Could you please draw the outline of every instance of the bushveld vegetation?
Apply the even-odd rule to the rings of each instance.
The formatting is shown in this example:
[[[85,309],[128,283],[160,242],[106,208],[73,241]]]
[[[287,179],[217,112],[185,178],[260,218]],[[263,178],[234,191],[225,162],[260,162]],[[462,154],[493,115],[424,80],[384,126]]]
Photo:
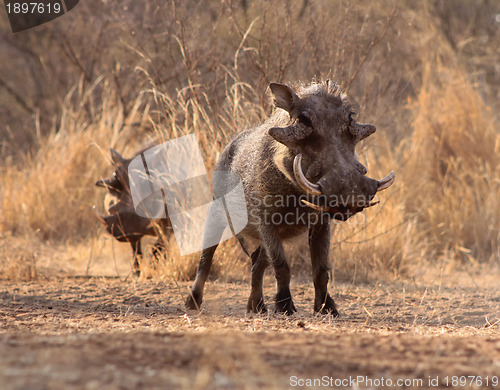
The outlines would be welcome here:
[[[198,138],[208,170],[212,169],[223,146],[238,132],[264,119],[272,109],[267,89],[269,82],[299,83],[324,78],[334,79],[357,101],[359,119],[377,125],[377,131],[358,151],[371,176],[380,178],[391,170],[396,170],[396,184],[380,196],[381,203],[349,222],[335,227],[331,260],[337,279],[357,280],[416,276],[429,269],[441,273],[462,265],[495,266],[500,256],[500,169],[499,90],[500,5],[495,2],[466,0],[447,2],[309,0],[305,1],[146,1],[88,0],[63,17],[30,31],[11,34],[4,13],[0,18],[0,47],[5,59],[0,66],[0,156],[0,237],[3,255],[0,266],[4,271],[28,263],[32,267],[27,276],[33,276],[33,252],[52,247],[52,257],[63,247],[77,248],[85,259],[100,254],[112,261],[106,233],[99,229],[91,206],[101,207],[104,191],[94,188],[94,181],[111,173],[108,147],[113,147],[128,156],[149,139],[165,140],[194,132]],[[155,277],[187,279],[193,276],[198,257],[180,257],[172,236],[164,261],[147,272]],[[247,279],[249,263],[234,239],[218,250],[215,274],[228,278]],[[309,272],[305,239],[288,245],[294,273]]]

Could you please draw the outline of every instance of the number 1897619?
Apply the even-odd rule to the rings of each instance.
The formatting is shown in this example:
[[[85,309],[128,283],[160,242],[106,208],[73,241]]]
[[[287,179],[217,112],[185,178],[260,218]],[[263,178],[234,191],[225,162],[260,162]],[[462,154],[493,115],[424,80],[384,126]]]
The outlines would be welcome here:
[[[60,3],[58,2],[51,3],[31,2],[18,2],[14,3],[6,2],[5,6],[9,14],[53,14],[51,13],[57,14],[63,11]]]

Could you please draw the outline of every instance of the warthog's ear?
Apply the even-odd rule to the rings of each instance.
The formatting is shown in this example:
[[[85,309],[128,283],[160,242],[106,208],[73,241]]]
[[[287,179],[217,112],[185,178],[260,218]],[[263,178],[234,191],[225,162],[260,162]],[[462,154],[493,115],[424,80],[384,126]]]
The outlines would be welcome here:
[[[312,127],[296,126],[291,126],[289,127],[275,127],[268,130],[269,135],[273,137],[277,141],[283,144],[292,149],[300,145],[301,141],[309,137],[312,133]]]
[[[126,164],[125,163],[125,160],[117,151],[112,148],[110,148],[110,152],[112,161],[115,166],[122,165]]]
[[[299,98],[293,90],[289,87],[287,85],[275,83],[271,83],[270,87],[275,99],[275,104],[276,106],[285,110],[290,113],[295,106],[299,100]]]

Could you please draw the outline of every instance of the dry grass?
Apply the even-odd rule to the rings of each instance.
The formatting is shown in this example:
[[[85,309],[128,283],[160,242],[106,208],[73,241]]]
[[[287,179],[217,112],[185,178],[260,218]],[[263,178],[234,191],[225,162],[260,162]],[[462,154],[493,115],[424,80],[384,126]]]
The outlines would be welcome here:
[[[25,148],[31,152],[12,155],[0,166],[0,229],[3,245],[10,245],[13,236],[26,244],[7,253],[12,279],[34,277],[30,258],[39,245],[79,249],[77,263],[95,263],[104,256],[112,259],[111,241],[97,229],[91,206],[101,204],[104,193],[94,188],[94,181],[111,172],[107,150],[111,146],[128,155],[149,138],[164,140],[195,132],[202,149],[208,171],[212,169],[222,148],[234,134],[266,117],[271,108],[265,91],[269,81],[306,81],[316,77],[332,77],[348,88],[362,109],[361,119],[375,123],[379,131],[359,148],[371,176],[380,177],[395,169],[397,176],[396,184],[379,198],[383,202],[353,221],[337,226],[332,245],[332,261],[337,279],[357,281],[419,276],[432,263],[453,265],[456,269],[465,264],[494,264],[500,256],[499,160],[500,140],[496,113],[493,108],[495,79],[487,78],[496,54],[490,46],[496,37],[477,24],[476,37],[482,56],[473,61],[466,55],[472,53],[459,28],[435,19],[431,10],[415,8],[401,1],[397,10],[389,0],[376,5],[368,1],[332,7],[321,1],[302,11],[280,2],[251,2],[246,14],[234,3],[208,2],[205,11],[197,8],[194,19],[187,4],[174,3],[143,11],[152,13],[151,25],[137,24],[132,36],[123,35],[122,46],[107,57],[102,52],[102,75],[88,81],[84,76],[60,104],[57,125],[39,132],[34,143]],[[168,240],[167,258],[158,265],[147,264],[146,275],[183,280],[193,277],[197,256],[180,257],[173,237]],[[218,249],[215,275],[239,279],[248,278],[248,262],[234,240]],[[309,273],[306,240],[288,246],[295,273]],[[135,69],[134,80],[139,80],[135,92],[128,83],[124,93],[122,75]],[[24,271],[15,272],[16,259]],[[459,43],[449,43],[450,33]],[[466,23],[457,16],[456,23]]]
[[[472,261],[498,259],[500,239],[500,206],[498,202],[500,172],[499,168],[500,136],[493,114],[483,101],[480,95],[463,73],[456,69],[451,69],[438,62],[434,70],[426,69],[424,75],[424,83],[418,97],[412,104],[414,133],[410,139],[409,160],[406,182],[407,187],[412,186],[412,179],[419,178],[417,195],[405,202],[406,212],[417,216],[417,220],[427,234],[428,246],[439,255],[449,253]]]

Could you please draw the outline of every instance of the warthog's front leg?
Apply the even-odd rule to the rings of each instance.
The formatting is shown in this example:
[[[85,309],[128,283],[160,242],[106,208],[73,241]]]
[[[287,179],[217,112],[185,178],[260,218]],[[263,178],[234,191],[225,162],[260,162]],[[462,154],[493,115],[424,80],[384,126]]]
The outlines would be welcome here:
[[[327,288],[329,277],[330,264],[328,260],[329,256],[330,240],[330,222],[312,224],[309,229],[309,242],[315,292],[314,311],[335,316],[339,315],[334,301],[328,293]]]
[[[277,293],[275,297],[275,312],[282,312],[290,315],[297,311],[293,302],[290,290],[290,281],[291,277],[290,268],[285,257],[284,249],[282,243],[277,234],[273,226],[269,225],[265,225],[261,227],[261,232],[262,244],[265,249],[268,258],[273,266],[277,283]]]
[[[265,271],[269,265],[266,252],[260,245],[251,255],[252,263],[251,292],[247,306],[247,312],[264,313],[268,311],[264,301],[263,294],[263,278]]]
[[[141,272],[140,269],[140,265],[139,258],[142,258],[142,254],[141,241],[140,239],[135,239],[129,241],[133,251],[133,272],[136,277],[139,277]]]

